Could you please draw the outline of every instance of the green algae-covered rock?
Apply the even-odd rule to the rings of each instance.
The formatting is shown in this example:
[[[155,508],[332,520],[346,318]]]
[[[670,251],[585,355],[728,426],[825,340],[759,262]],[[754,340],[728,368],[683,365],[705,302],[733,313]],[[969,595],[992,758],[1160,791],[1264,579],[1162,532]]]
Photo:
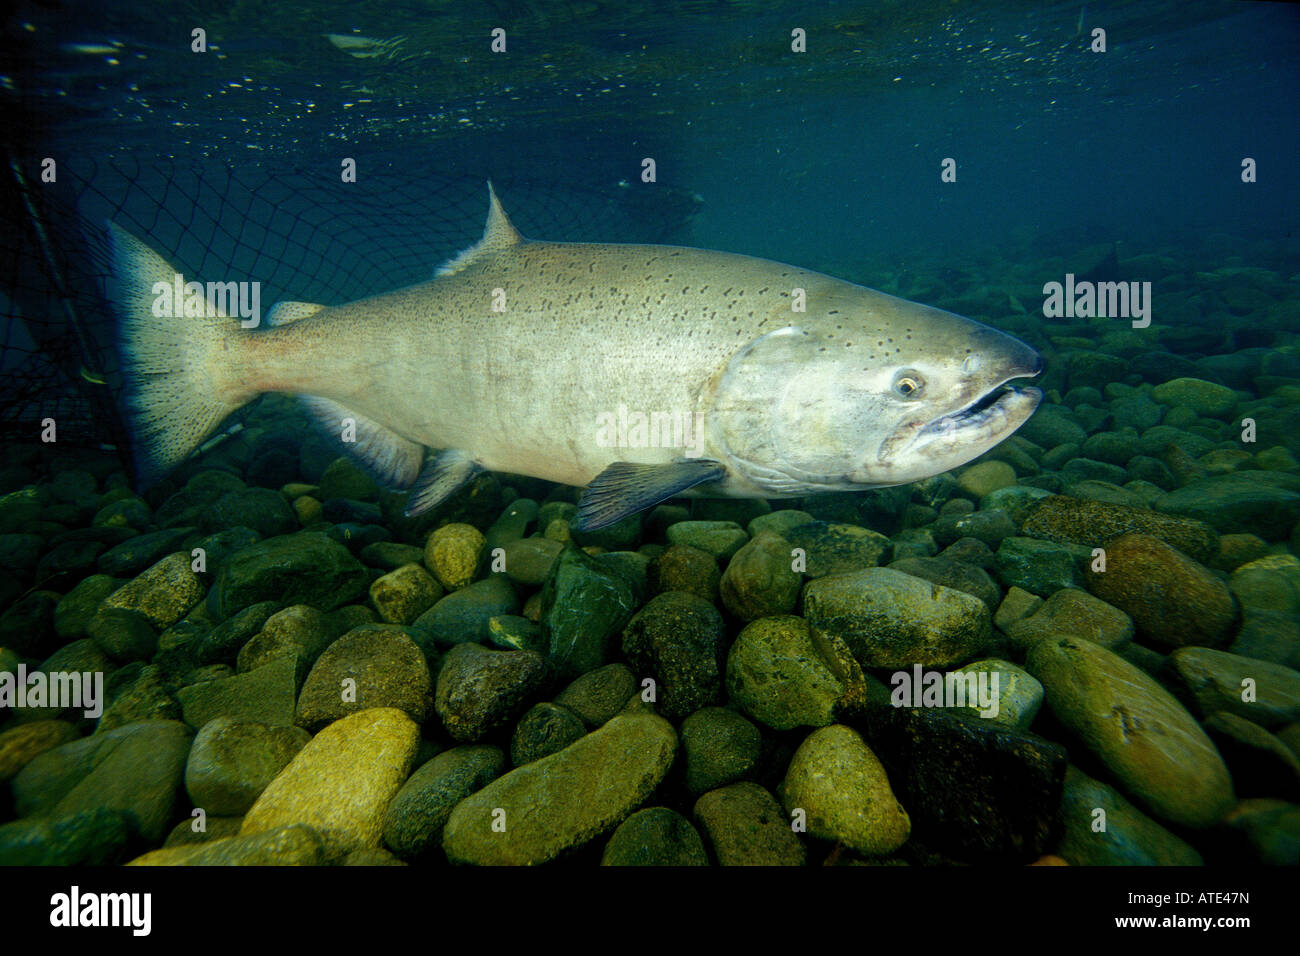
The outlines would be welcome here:
[[[441,844],[444,826],[457,804],[498,777],[506,768],[506,759],[499,747],[468,745],[453,748],[435,756],[416,770],[402,787],[386,811],[383,824],[384,841],[399,857],[410,858],[422,856]]]
[[[191,568],[188,554],[177,552],[163,559],[105,598],[101,607],[133,611],[141,615],[155,628],[168,627],[183,617],[204,595],[204,585]]]
[[[1030,649],[1025,667],[1044,685],[1047,704],[1055,717],[1082,740],[1121,781],[1126,791],[1158,817],[1186,827],[1206,828],[1220,820],[1231,808],[1235,800],[1231,778],[1217,749],[1186,709],[1149,676],[1111,651],[1084,639],[1066,637],[1040,641]]]
[[[464,587],[474,580],[483,561],[486,545],[485,536],[474,526],[463,523],[452,523],[436,529],[429,537],[425,550],[425,564],[442,586],[451,591]]]
[[[544,863],[605,834],[627,818],[653,792],[669,769],[676,751],[677,737],[671,723],[651,713],[623,714],[564,749],[511,771],[457,804],[444,829],[443,848],[451,862],[484,865],[532,865]]]
[[[1076,588],[1067,588],[1053,594],[1031,614],[1005,628],[1015,644],[1023,649],[1044,638],[1055,636],[1073,636],[1085,638],[1113,650],[1130,640],[1134,632],[1133,621],[1127,614],[1083,590]]]
[[[209,609],[219,618],[226,618],[250,605],[270,599],[286,604],[305,604],[327,612],[366,596],[370,580],[366,568],[342,545],[319,533],[300,532],[267,539],[237,552],[223,563],[208,597]]]
[[[1180,550],[1199,561],[1207,561],[1219,552],[1219,535],[1210,525],[1201,521],[1120,505],[1056,495],[1039,500],[1028,510],[1020,532],[1024,536],[1064,543],[1084,545],[1090,548],[1099,547],[1124,534],[1135,532],[1149,534]]]
[[[159,843],[167,832],[191,742],[192,730],[177,721],[140,721],[100,734],[76,740],[45,752],[31,760],[12,781],[15,808],[21,816],[40,815],[58,819],[97,809],[121,810],[136,830],[148,842]]]
[[[317,659],[303,685],[297,702],[295,722],[312,732],[350,713],[374,707],[392,707],[403,711],[417,723],[423,723],[432,705],[432,680],[425,656],[403,627],[395,625],[370,624],[355,628],[332,643]]]
[[[1057,853],[1072,865],[1081,866],[1200,866],[1203,862],[1199,853],[1184,841],[1145,815],[1113,788],[1087,776],[1071,765],[1066,772],[1061,811],[1063,827]]]
[[[325,862],[324,847],[321,836],[311,827],[301,824],[294,824],[258,833],[230,836],[198,843],[162,848],[139,856],[126,864],[132,866],[315,866]]]
[[[874,568],[853,573],[829,576],[812,581],[804,589],[804,616],[814,630],[833,635],[844,642],[862,666],[888,668],[917,663],[947,668],[986,650],[992,638],[991,611],[980,598],[887,568]]]
[[[744,628],[732,646],[727,657],[726,678],[728,696],[747,716],[780,731],[799,726],[824,726],[833,722],[839,714],[862,702],[865,696],[865,681],[861,669],[841,640],[815,634],[804,619],[792,615],[758,619]]]
[[[806,813],[808,832],[813,836],[843,844],[864,855],[873,856],[890,854],[908,840],[911,828],[908,815],[895,797],[883,766],[857,732],[842,725],[832,725],[812,732],[799,747],[791,761],[779,793],[788,816],[800,809]]]
[[[770,792],[755,783],[743,781],[704,793],[695,803],[694,817],[708,839],[720,864],[724,866],[802,866],[806,861],[806,849],[791,827],[790,820]]]
[[[720,707],[704,707],[686,718],[681,727],[681,738],[685,759],[687,788],[695,795],[740,780],[753,769],[760,755],[762,737],[757,727],[739,713]]]
[[[1153,506],[1158,511],[1204,521],[1222,533],[1253,533],[1271,542],[1285,539],[1300,516],[1300,476],[1281,472],[1259,471],[1242,471],[1193,481],[1156,499]]]
[[[544,702],[533,705],[520,719],[511,738],[511,764],[516,767],[542,758],[563,749],[582,737],[587,732],[581,718],[568,709],[553,703]]]
[[[667,539],[672,544],[686,545],[708,553],[716,559],[727,560],[739,550],[748,539],[748,534],[734,521],[681,521],[668,526]]]
[[[815,521],[789,529],[783,536],[790,546],[802,550],[806,563],[805,573],[811,578],[819,578],[827,575],[851,572],[873,567],[886,560],[892,549],[892,543],[888,538],[874,531],[854,525],[820,521]]]
[[[568,548],[558,558],[542,591],[540,620],[550,644],[549,660],[560,676],[572,678],[608,663],[617,637],[636,609],[635,594],[624,577],[576,548]]]
[[[772,532],[761,532],[739,550],[730,560],[720,580],[720,595],[725,608],[742,621],[747,622],[761,617],[792,613],[796,607],[803,576],[792,569],[791,544]]]
[[[411,563],[398,568],[376,579],[370,586],[369,592],[371,600],[383,621],[394,624],[411,624],[443,596],[443,589],[435,579],[418,564]]]
[[[504,651],[492,650],[473,643],[456,644],[446,655],[436,681],[435,707],[448,733],[458,742],[476,742],[493,729],[508,723],[525,710],[540,692],[547,675],[546,663],[542,655],[528,651]]]
[[[1155,386],[1152,395],[1156,402],[1170,406],[1188,408],[1200,416],[1219,417],[1229,413],[1237,406],[1238,396],[1230,388],[1197,378],[1177,378]]]
[[[306,824],[321,834],[326,859],[338,859],[355,849],[379,847],[384,814],[406,778],[418,745],[419,729],[403,712],[392,708],[374,708],[349,715],[324,728],[302,748],[284,770],[272,780],[243,819],[241,835],[263,832],[294,824]]]
[[[601,864],[605,866],[708,866],[707,854],[699,834],[686,818],[666,807],[653,807],[637,811],[620,825],[606,845]]]
[[[637,676],[652,676],[658,686],[657,699],[663,715],[671,719],[679,719],[708,704],[715,703],[721,694],[722,682],[721,667],[726,631],[722,616],[712,604],[692,594],[681,592],[666,592],[657,596],[631,618],[623,632],[623,652]]]
[[[299,728],[280,727],[219,717],[207,722],[196,735],[186,763],[185,785],[194,806],[201,808],[210,816],[239,816],[247,811],[266,787],[305,745],[311,736]]]

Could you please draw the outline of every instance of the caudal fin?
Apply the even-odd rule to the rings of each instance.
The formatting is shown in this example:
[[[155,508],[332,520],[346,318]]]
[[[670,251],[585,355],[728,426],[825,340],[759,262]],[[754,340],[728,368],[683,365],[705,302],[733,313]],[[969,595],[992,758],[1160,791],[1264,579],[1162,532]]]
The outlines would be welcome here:
[[[139,484],[152,484],[190,455],[250,395],[234,393],[227,384],[231,377],[221,374],[222,363],[230,361],[229,341],[240,333],[239,321],[226,315],[185,317],[181,308],[161,310],[169,314],[155,314],[155,304],[159,299],[156,282],[173,289],[177,271],[152,249],[113,223],[109,223],[112,272],[108,291],[120,314],[119,343],[126,409]]]

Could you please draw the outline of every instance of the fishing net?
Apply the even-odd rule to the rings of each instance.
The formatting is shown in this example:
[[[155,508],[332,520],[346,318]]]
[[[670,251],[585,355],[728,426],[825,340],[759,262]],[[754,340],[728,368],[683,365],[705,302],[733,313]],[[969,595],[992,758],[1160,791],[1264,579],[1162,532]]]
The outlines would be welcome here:
[[[59,442],[123,446],[123,433],[116,413],[118,381],[113,343],[115,319],[105,299],[107,261],[104,224],[111,220],[146,241],[189,279],[201,281],[260,281],[263,310],[281,298],[337,304],[429,279],[438,264],[479,238],[485,216],[488,195],[484,177],[416,174],[390,163],[363,162],[357,182],[344,182],[337,171],[224,164],[185,165],[174,160],[106,159],[59,163],[55,183],[41,182],[39,166],[10,159],[0,196],[0,439],[34,441],[45,418],[57,421]],[[514,178],[493,183],[521,233],[550,240],[608,241],[611,222],[625,241],[670,242],[686,240],[694,197],[664,189],[652,202],[623,184],[600,188]]]

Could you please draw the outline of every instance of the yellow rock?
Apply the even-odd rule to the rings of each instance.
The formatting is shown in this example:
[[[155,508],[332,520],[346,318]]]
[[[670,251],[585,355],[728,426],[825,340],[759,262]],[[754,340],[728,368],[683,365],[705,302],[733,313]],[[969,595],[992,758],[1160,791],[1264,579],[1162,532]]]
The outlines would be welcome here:
[[[425,564],[441,584],[449,590],[456,590],[473,582],[478,572],[486,545],[486,539],[478,529],[469,524],[453,523],[437,529],[430,535],[425,547]]]
[[[815,836],[844,844],[865,855],[887,855],[906,842],[910,834],[910,818],[894,795],[884,767],[857,732],[843,725],[833,725],[811,732],[794,754],[779,792],[788,815],[802,809],[807,815],[808,832]]]
[[[268,786],[244,818],[241,836],[298,823],[309,825],[323,837],[325,858],[335,860],[354,850],[380,846],[384,812],[406,778],[419,743],[419,726],[404,713],[396,708],[371,708],[343,718],[324,727]]]
[[[260,833],[234,836],[209,841],[164,848],[147,853],[130,861],[127,866],[207,866],[316,865],[322,862],[322,842],[320,836],[310,828],[302,825],[291,825]]]
[[[43,720],[20,725],[0,733],[0,783],[11,779],[29,762],[41,753],[79,737],[75,727],[66,721],[56,720]]]
[[[292,506],[301,524],[306,527],[322,517],[323,510],[322,503],[309,495],[303,495],[293,499]]]
[[[1001,488],[1016,484],[1016,472],[1010,464],[1000,461],[985,461],[967,468],[958,478],[959,485],[977,500],[990,493]]]

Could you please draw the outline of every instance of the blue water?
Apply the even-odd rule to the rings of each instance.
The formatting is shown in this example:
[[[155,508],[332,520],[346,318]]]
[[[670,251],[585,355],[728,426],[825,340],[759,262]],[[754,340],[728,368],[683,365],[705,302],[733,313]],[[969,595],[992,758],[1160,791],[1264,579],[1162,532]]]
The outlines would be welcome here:
[[[333,167],[341,155],[403,160],[407,168],[609,184],[623,179],[638,189],[641,158],[656,159],[659,184],[689,189],[704,199],[695,227],[699,243],[798,262],[838,257],[847,247],[867,253],[1021,243],[1061,235],[1146,241],[1198,230],[1277,238],[1292,234],[1300,189],[1293,174],[1300,10],[1280,3],[1058,3],[746,5],[505,4],[480,17],[450,5],[432,14],[367,3],[304,3],[257,20],[232,18],[223,4],[197,3],[161,19],[138,3],[86,5],[84,17],[30,7],[18,18],[13,75],[58,151],[171,156],[177,159]],[[207,24],[212,52],[189,53],[189,28]],[[341,51],[325,33],[366,37],[375,44]],[[788,32],[797,25],[808,31],[808,53],[792,54]],[[1258,162],[1259,182],[1242,185],[1239,162],[1248,155]],[[958,182],[940,183],[939,162],[949,156],[958,162]],[[507,54],[489,52],[489,30],[507,29]],[[619,238],[619,222],[592,223],[592,238]],[[1088,51],[1092,28],[1107,29],[1107,53]]]

